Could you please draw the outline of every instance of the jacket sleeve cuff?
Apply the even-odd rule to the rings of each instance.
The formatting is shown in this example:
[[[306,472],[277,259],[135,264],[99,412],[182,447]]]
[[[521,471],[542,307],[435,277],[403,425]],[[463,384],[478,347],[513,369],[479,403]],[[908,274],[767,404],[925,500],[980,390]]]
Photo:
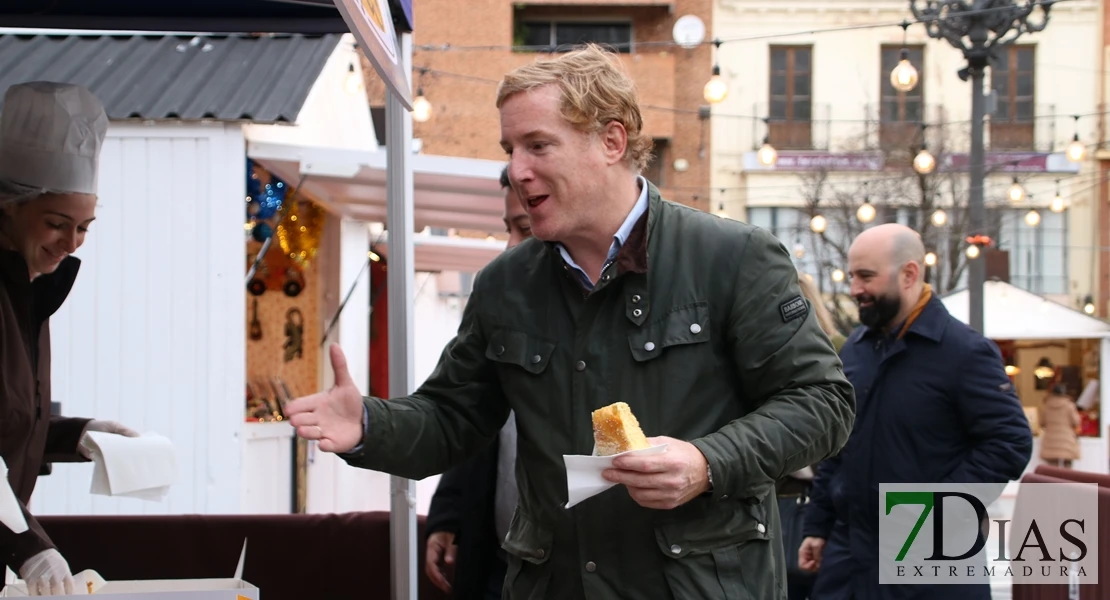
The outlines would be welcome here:
[[[87,459],[80,455],[78,451],[78,446],[87,426],[91,419],[77,418],[51,417],[49,422],[43,462],[87,462]]]
[[[773,483],[765,486],[752,486],[748,494],[738,496],[736,482],[744,480],[743,475],[733,472],[737,462],[734,458],[724,455],[716,450],[714,445],[705,438],[701,438],[689,442],[700,451],[706,459],[713,476],[712,498],[719,501],[742,500],[758,503],[768,492],[773,490]]]

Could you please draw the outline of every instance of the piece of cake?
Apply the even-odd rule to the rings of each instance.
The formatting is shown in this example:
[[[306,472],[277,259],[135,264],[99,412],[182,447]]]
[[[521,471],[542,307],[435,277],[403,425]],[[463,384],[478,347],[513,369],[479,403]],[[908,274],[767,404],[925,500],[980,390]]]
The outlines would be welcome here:
[[[632,450],[646,449],[650,446],[636,418],[632,413],[630,408],[625,402],[618,402],[592,412],[592,417],[594,436],[598,456],[608,456]]]

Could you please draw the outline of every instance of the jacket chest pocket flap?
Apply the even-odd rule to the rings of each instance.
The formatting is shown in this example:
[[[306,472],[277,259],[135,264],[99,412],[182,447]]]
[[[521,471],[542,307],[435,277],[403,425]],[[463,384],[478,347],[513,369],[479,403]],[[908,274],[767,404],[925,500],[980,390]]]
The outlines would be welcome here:
[[[550,363],[556,344],[520,331],[505,329],[501,329],[494,332],[490,337],[485,354],[488,359],[498,363],[517,366],[534,375],[538,375],[544,372]]]
[[[639,362],[648,361],[661,356],[667,348],[684,345],[703,343],[711,341],[708,302],[702,301],[670,310],[663,317],[648,323],[632,333],[628,337],[631,352],[635,360]]]

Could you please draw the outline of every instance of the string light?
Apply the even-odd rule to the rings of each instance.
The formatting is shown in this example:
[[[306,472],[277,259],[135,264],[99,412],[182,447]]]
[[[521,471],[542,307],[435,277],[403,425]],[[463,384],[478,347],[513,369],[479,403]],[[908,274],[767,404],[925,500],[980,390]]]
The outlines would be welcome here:
[[[890,82],[893,88],[898,91],[904,93],[912,91],[916,86],[919,79],[919,75],[917,69],[910,63],[908,49],[906,45],[906,40],[907,30],[910,23],[906,20],[901,24],[903,31],[903,46],[900,52],[900,58],[899,62],[892,71],[890,75]]]
[[[1020,203],[1025,197],[1025,191],[1015,176],[1011,185],[1008,191],[1008,197],[1011,202],[1016,203]]]
[[[1077,115],[1073,117],[1075,121],[1075,131],[1073,139],[1066,150],[1066,155],[1069,161],[1076,163],[1081,162],[1086,158],[1086,146],[1079,141],[1078,122],[1080,117]]]
[[[1031,227],[1037,227],[1041,221],[1041,217],[1038,211],[1033,209],[1025,214],[1024,220],[1027,225]]]
[[[1066,206],[1065,201],[1060,192],[1059,184],[1061,180],[1056,180],[1056,190],[1055,195],[1050,204],[1050,210],[1054,213],[1062,213]]]
[[[924,261],[927,266],[934,266],[937,261],[937,255],[933,252],[930,251],[925,254]]]
[[[812,231],[819,234],[825,232],[827,227],[827,220],[824,216],[820,215],[816,215],[810,219],[810,227]]]
[[[727,212],[724,207],[723,202],[718,204],[717,210],[713,211],[713,214],[721,218],[729,218],[729,214]]]
[[[923,175],[932,173],[936,166],[936,161],[934,156],[923,146],[913,161],[913,167],[916,172]]]
[[[805,257],[806,251],[805,247],[800,243],[796,243],[794,247],[794,252],[795,256],[799,259],[803,259]]]
[[[947,216],[946,212],[942,209],[937,209],[933,214],[931,218],[932,221],[935,226],[940,227],[944,226],[947,221]]]
[[[876,216],[877,212],[874,206],[869,201],[865,201],[857,210],[856,215],[860,222],[867,223],[873,221]]]
[[[412,117],[414,121],[423,123],[430,119],[432,112],[432,106],[425,96],[422,87],[418,89],[417,95],[413,101]]]
[[[836,268],[831,273],[832,280],[837,283],[843,282],[845,278],[845,274],[843,270]]]
[[[723,101],[728,95],[728,84],[721,78],[718,59],[720,40],[714,40],[714,64],[711,77],[705,85],[703,89],[703,96],[706,101],[711,104],[717,104]]]
[[[980,255],[980,248],[976,245],[969,245],[966,251],[966,256],[971,259],[977,259]]]

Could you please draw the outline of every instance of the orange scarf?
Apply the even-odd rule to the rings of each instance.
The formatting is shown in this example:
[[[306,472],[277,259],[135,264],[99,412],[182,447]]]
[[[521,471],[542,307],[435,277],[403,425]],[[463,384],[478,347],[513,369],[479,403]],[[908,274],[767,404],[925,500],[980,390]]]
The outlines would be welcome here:
[[[918,301],[907,318],[898,335],[898,339],[901,339],[906,333],[912,324],[921,314],[931,298],[932,292],[931,285],[927,283],[923,286],[923,291]]]

